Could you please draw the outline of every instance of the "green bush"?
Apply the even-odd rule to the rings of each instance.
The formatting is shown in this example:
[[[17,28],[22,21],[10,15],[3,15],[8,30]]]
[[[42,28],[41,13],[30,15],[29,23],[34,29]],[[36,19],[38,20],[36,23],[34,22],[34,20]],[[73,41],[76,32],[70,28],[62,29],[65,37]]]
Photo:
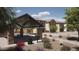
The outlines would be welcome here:
[[[49,39],[45,37],[44,39],[43,37],[43,40],[44,48],[51,49],[52,49],[52,47]]]
[[[50,25],[50,31],[52,32],[56,32],[57,28],[57,26],[55,25]]]
[[[67,24],[67,30],[70,31],[74,31],[75,30],[72,24]]]

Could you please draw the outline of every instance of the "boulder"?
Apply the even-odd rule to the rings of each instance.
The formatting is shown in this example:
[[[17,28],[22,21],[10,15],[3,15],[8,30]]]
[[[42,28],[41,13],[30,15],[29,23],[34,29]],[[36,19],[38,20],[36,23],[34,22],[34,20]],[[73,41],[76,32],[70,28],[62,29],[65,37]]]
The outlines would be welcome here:
[[[9,44],[8,39],[3,37],[0,37],[0,49],[4,48],[5,47]]]

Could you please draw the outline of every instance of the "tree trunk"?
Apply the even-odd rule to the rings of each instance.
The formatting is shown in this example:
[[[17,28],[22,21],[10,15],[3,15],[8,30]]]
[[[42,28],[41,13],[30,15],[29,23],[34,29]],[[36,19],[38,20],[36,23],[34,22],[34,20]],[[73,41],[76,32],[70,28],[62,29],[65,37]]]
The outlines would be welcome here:
[[[20,36],[23,37],[23,28],[21,28],[20,31]]]
[[[14,42],[14,28],[11,24],[8,32],[8,34],[9,38],[8,36],[9,40],[9,44],[13,44]]]
[[[78,31],[78,40],[79,38],[79,29]]]

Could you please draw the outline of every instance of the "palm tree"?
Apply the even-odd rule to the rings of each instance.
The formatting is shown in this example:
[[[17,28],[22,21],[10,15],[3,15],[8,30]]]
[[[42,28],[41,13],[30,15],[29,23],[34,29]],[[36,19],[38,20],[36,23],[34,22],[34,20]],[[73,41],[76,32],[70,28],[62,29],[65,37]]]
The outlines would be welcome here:
[[[13,8],[9,7],[0,7],[0,34],[1,36],[5,34],[6,33],[10,34],[8,36],[8,38],[11,44],[12,39],[13,41],[13,37],[14,33],[13,35],[14,31],[14,22],[15,14]]]

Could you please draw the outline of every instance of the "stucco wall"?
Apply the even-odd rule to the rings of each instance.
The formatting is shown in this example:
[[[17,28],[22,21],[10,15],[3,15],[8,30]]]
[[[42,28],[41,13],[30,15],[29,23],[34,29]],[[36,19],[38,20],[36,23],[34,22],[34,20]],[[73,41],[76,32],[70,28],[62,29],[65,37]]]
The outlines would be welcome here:
[[[33,31],[33,33],[37,33],[37,28],[34,28]]]
[[[50,28],[49,23],[46,23],[45,26],[45,30],[50,32]]]
[[[60,25],[58,24],[56,24],[57,28],[57,31],[55,32],[60,32]]]
[[[67,31],[67,26],[66,28],[67,24],[64,24],[64,31]]]

